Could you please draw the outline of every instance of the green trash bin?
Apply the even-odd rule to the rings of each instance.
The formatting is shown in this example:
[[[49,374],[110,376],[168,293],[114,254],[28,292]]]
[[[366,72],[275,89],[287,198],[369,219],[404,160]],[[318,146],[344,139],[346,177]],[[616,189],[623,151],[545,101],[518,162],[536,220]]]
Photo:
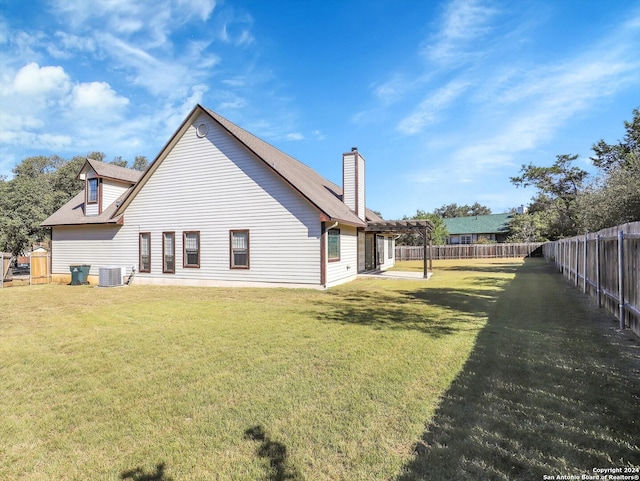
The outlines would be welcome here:
[[[82,264],[74,264],[70,265],[71,279],[70,285],[83,285],[88,284],[88,277],[90,269],[90,265]]]

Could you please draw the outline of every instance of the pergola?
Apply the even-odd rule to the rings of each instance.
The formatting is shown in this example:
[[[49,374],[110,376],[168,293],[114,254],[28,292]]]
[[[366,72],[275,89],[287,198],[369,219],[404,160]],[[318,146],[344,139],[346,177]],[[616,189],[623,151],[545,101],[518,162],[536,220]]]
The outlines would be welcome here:
[[[365,232],[382,233],[400,233],[417,232],[422,236],[424,253],[423,258],[423,268],[424,278],[428,278],[428,272],[432,270],[433,266],[432,257],[432,249],[430,248],[432,244],[432,237],[433,225],[431,221],[427,220],[399,220],[395,221],[368,222]]]

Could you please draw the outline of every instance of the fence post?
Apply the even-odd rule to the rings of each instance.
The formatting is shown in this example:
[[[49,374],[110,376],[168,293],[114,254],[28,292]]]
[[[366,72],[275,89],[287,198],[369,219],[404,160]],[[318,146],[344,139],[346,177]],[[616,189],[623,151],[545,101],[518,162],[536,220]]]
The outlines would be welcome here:
[[[583,293],[587,294],[587,251],[588,241],[588,237],[585,233],[584,240],[583,261]]]
[[[596,283],[597,303],[599,308],[603,307],[602,306],[601,289],[601,253],[600,236],[599,232],[596,236]]]
[[[575,256],[575,280],[576,288],[579,284],[579,239],[580,238],[576,237],[575,244],[575,251],[576,249]]]
[[[618,283],[619,291],[618,295],[619,299],[619,312],[620,328],[621,330],[625,328],[625,315],[624,292],[624,257],[623,248],[624,238],[624,234],[621,229],[618,233]]]

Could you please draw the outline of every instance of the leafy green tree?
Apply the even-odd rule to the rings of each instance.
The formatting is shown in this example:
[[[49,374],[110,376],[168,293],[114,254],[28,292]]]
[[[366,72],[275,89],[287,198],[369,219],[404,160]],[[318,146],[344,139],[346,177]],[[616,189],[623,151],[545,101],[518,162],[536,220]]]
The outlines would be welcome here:
[[[31,242],[43,239],[47,231],[38,225],[53,211],[54,203],[54,197],[50,180],[59,159],[55,157],[36,156],[25,159],[13,169],[14,178],[7,182],[3,182],[2,196],[0,196],[0,223],[3,233],[3,249],[16,255],[27,249]]]
[[[410,217],[404,216],[402,220],[418,220],[423,219],[430,220],[434,227],[432,234],[433,244],[445,244],[448,233],[442,217],[432,213],[428,213],[418,208],[415,215]],[[398,245],[423,245],[423,236],[417,232],[411,232],[400,235],[396,243]]]
[[[124,159],[120,156],[116,156],[110,163],[121,167],[128,167],[128,161]]]
[[[548,230],[548,226],[543,214],[543,212],[528,212],[523,214],[514,214],[509,223],[509,235],[506,241],[515,243],[526,242],[544,242],[548,240],[543,234],[544,231]]]
[[[96,160],[103,162],[105,161],[106,156],[103,152],[93,151],[94,152],[89,152],[86,157],[91,159]]]
[[[141,171],[145,171],[148,167],[149,164],[146,156],[142,155],[143,156],[136,156],[132,167],[135,170]]]
[[[583,216],[585,226],[587,230],[592,232],[626,223],[640,220],[640,171],[640,165],[629,163],[625,165],[613,167],[595,184],[587,188],[578,199],[578,204]]]
[[[607,173],[618,168],[636,168],[640,160],[640,112],[637,108],[633,110],[633,118],[632,122],[624,121],[625,132],[626,131],[622,141],[620,141],[616,144],[608,144],[602,139],[591,147],[594,153],[591,159],[594,165]]]
[[[468,217],[470,216],[487,215],[491,214],[491,209],[476,202],[472,205],[463,205],[459,206],[455,203],[436,208],[433,213],[443,218]]]
[[[540,167],[530,164],[521,168],[521,175],[510,178],[511,182],[518,187],[534,186],[538,191],[538,195],[530,206],[530,213],[543,212],[548,222],[547,231],[542,233],[543,236],[553,240],[558,238],[571,236],[583,233],[584,229],[577,200],[587,180],[588,172],[571,164],[579,157],[579,155],[557,155],[554,165],[547,167]]]
[[[76,178],[87,157],[79,156],[74,156],[71,160],[61,159],[55,171],[51,175],[50,181],[54,197],[53,202],[53,211],[57,210],[79,192],[84,187],[84,183]]]
[[[594,154],[591,158],[595,166],[601,170],[596,182],[586,188],[580,197],[579,202],[585,225],[588,230],[594,231],[628,222],[640,220],[640,161],[640,113],[639,109],[633,109],[633,121],[624,121],[625,133],[623,140],[615,144],[607,144],[603,139],[592,146]]]

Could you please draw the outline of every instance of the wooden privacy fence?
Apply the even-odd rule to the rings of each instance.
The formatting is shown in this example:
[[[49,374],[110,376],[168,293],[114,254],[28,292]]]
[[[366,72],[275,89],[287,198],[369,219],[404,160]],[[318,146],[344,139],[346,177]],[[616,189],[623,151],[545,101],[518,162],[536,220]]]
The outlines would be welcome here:
[[[430,249],[433,260],[458,259],[497,258],[514,258],[541,255],[540,249],[543,243],[500,243],[496,244],[472,244],[438,245],[427,247],[427,256]],[[396,260],[423,260],[424,250],[423,246],[396,246],[395,250]]]
[[[0,265],[2,269],[0,277],[0,288],[16,285],[23,285],[28,284],[32,285],[39,284],[46,284],[50,282],[50,271],[49,267],[50,263],[50,257],[48,252],[35,251],[30,254],[29,259],[30,264],[29,276],[23,275],[16,275],[12,273],[11,262],[14,258],[11,254],[5,253],[0,253],[1,260]]]
[[[49,252],[32,252],[30,258],[30,285],[39,284],[45,284],[49,283]]]
[[[544,257],[554,262],[561,273],[587,294],[596,298],[599,307],[604,307],[617,317],[621,329],[629,328],[640,336],[640,296],[638,280],[640,269],[640,222],[634,222],[596,232],[548,243],[543,246]]]

